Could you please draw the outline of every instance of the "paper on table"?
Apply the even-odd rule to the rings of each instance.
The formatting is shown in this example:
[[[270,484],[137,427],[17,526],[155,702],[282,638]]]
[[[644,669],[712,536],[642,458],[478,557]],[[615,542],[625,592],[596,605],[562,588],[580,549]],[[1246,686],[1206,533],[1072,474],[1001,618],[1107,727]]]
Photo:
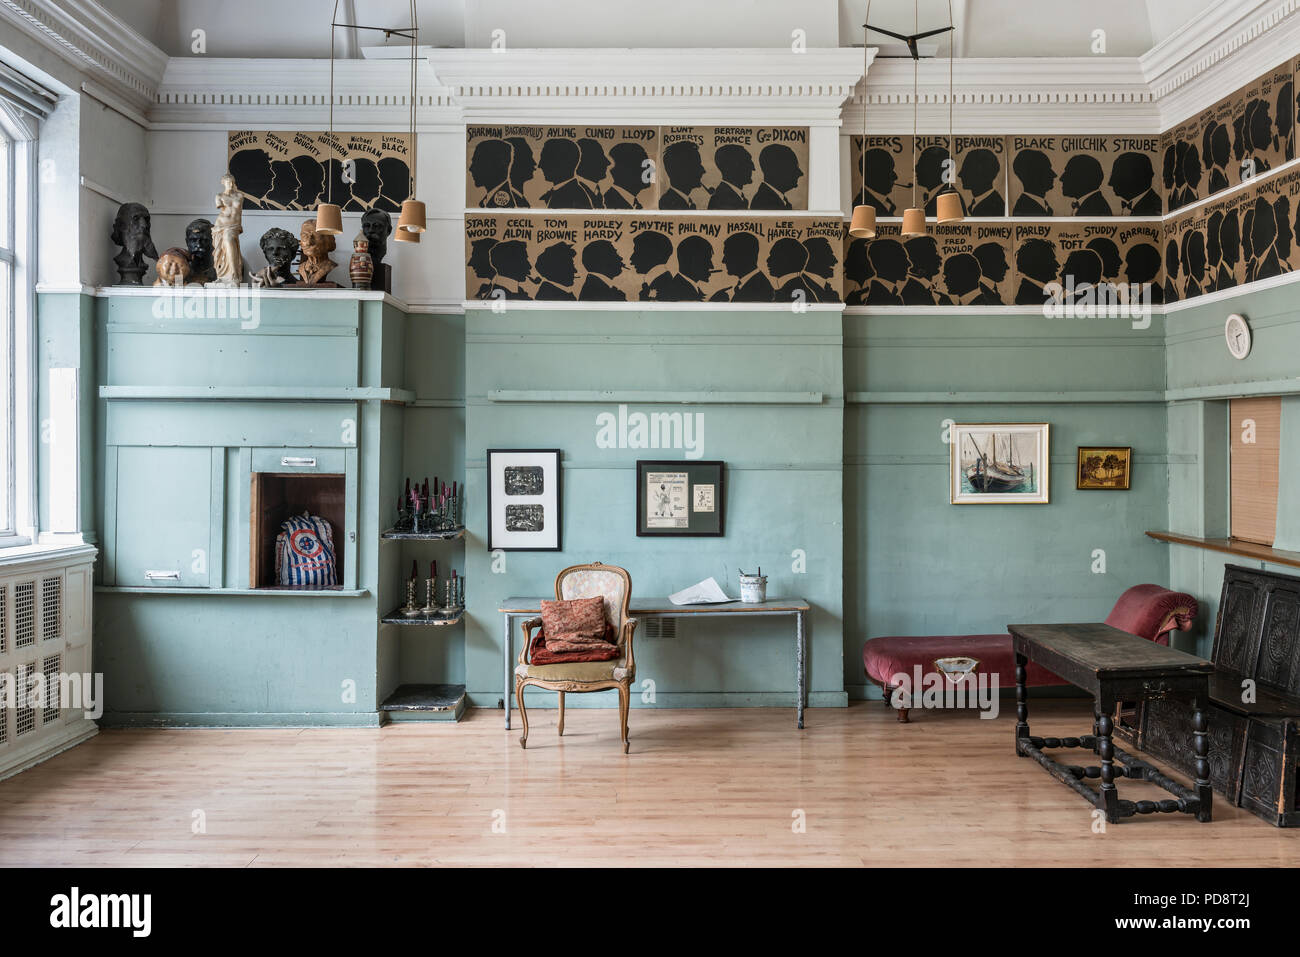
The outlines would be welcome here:
[[[671,602],[678,605],[723,603],[735,600],[726,595],[713,577],[709,577],[701,582],[668,596]]]

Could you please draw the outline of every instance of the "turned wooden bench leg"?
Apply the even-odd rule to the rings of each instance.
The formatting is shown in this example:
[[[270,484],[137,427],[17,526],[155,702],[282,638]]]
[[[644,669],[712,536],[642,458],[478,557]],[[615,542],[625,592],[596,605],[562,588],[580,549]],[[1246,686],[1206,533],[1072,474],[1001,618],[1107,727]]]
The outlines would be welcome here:
[[[1020,740],[1029,738],[1027,695],[1027,656],[1016,652],[1015,659],[1016,699],[1017,703],[1016,745],[1016,755],[1024,756],[1020,748]]]

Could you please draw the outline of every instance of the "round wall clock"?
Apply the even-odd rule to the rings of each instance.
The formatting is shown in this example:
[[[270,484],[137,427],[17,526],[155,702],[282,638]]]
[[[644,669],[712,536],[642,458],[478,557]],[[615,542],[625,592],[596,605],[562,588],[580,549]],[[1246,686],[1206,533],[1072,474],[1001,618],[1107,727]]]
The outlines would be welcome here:
[[[1232,314],[1227,319],[1225,326],[1225,337],[1228,350],[1233,357],[1239,360],[1245,359],[1251,350],[1252,342],[1251,330],[1244,317],[1238,314]]]

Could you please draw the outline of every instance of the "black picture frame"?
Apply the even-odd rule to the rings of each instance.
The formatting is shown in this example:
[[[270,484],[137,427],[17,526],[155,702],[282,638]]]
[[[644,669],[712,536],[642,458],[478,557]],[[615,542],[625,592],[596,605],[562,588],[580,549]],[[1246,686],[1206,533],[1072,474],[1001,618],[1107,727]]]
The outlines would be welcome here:
[[[486,450],[487,547],[489,551],[557,552],[562,550],[563,508],[563,487],[562,452],[558,449],[493,448]],[[522,456],[549,456],[554,478],[554,544],[533,545],[502,542],[494,536],[495,518],[493,489],[494,485],[494,458],[511,455]],[[496,504],[501,504],[499,496]],[[503,464],[502,469],[510,466]]]
[[[721,537],[725,535],[725,463],[720,460],[637,460],[636,465],[636,536],[641,537]],[[651,527],[647,507],[647,475],[652,472],[686,473],[686,525],[677,527]],[[713,485],[713,511],[696,511],[696,485],[703,486]]]

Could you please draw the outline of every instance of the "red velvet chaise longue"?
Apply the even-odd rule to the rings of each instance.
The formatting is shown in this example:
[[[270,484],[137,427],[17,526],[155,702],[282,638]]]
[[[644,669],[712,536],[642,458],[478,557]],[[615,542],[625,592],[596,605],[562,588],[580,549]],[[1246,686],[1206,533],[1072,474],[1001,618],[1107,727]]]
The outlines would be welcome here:
[[[923,674],[935,671],[934,659],[955,656],[965,656],[979,660],[976,673],[997,674],[1000,688],[1015,687],[1014,658],[1009,633],[972,635],[890,636],[870,638],[863,645],[863,664],[867,676],[881,688],[887,703],[892,699],[892,678],[899,674],[911,675],[918,664]],[[1105,620],[1107,624],[1162,645],[1168,645],[1170,632],[1176,628],[1185,632],[1191,628],[1198,610],[1196,599],[1185,593],[1175,592],[1154,584],[1141,584],[1129,588],[1122,594]],[[1032,686],[1062,685],[1067,682],[1032,661],[1027,665],[1027,685]],[[908,707],[897,707],[899,722],[909,722]]]

